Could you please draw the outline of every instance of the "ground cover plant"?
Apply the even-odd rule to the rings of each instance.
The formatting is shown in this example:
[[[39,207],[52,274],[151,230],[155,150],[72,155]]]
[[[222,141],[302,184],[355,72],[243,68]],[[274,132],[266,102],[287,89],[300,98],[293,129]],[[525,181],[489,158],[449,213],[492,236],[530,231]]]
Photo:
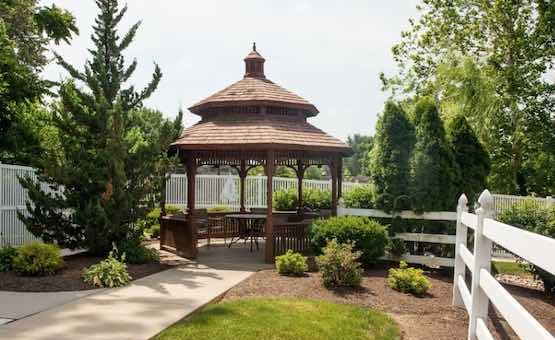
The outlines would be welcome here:
[[[346,216],[340,216],[327,219],[316,220],[311,227],[310,233],[311,245],[316,254],[321,254],[323,249],[330,240],[334,239],[339,243],[347,243],[354,242],[354,250],[363,252],[360,259],[364,264],[370,264],[375,263],[377,259],[385,254],[385,248],[388,242],[387,235],[387,228],[375,221],[366,217]]]
[[[292,250],[288,250],[285,255],[278,256],[275,258],[276,268],[280,274],[289,275],[299,276],[304,274],[308,269],[307,258],[298,253],[293,252]]]
[[[248,340],[260,339],[271,340],[382,340],[400,340],[399,329],[395,322],[387,315],[365,308],[349,305],[332,303],[324,301],[301,299],[240,299],[238,300],[209,305],[200,312],[187,319],[181,321],[170,327],[154,338],[156,340],[176,340],[187,339],[206,340],[210,339],[231,340],[239,339]]]
[[[109,254],[107,258],[96,264],[84,269],[83,274],[83,278],[84,282],[94,287],[105,287],[109,288],[125,286],[130,282],[131,277],[128,273],[125,261],[125,253],[119,259],[113,250]]]

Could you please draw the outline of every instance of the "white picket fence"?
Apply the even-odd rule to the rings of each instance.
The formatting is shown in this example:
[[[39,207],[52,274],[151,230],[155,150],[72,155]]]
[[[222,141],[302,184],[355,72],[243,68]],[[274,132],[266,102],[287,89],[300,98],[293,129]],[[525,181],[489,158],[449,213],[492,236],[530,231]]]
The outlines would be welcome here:
[[[228,175],[196,175],[196,198],[195,202],[196,206],[202,208],[211,207],[217,205],[224,205],[237,211],[240,207],[240,197],[239,193],[240,183],[238,176]],[[267,180],[266,176],[252,176],[245,179],[245,204],[247,208],[262,208],[266,207],[266,184]],[[186,204],[187,190],[187,179],[186,175],[180,174],[173,174],[167,182],[166,197],[166,204],[184,207]],[[274,177],[273,182],[274,191],[285,190],[292,188],[297,188],[298,183],[297,179]],[[324,190],[331,190],[331,181],[313,180],[303,180],[303,187]],[[343,192],[347,192],[361,183],[354,183],[344,182],[342,186]]]
[[[18,177],[29,176],[36,179],[35,170],[30,167],[0,164],[0,246],[7,245],[18,245],[37,239],[27,231],[24,225],[17,217],[17,211],[26,213],[27,194],[19,183]],[[209,207],[217,205],[225,205],[233,209],[239,209],[240,205],[239,199],[239,180],[238,176],[216,175],[198,175],[196,179],[196,201],[198,207]],[[246,178],[246,193],[245,197],[247,207],[266,207],[266,176]],[[166,189],[166,203],[184,207],[186,203],[186,175],[175,174],[170,177]],[[274,190],[296,188],[298,180],[289,178],[273,178]],[[303,186],[325,190],[331,190],[331,181],[303,180]],[[344,182],[343,187],[344,192],[361,184]],[[48,190],[45,185],[44,190]]]
[[[487,327],[488,308],[489,302],[493,304],[515,332],[521,339],[550,340],[555,339],[538,321],[534,319],[506,289],[496,281],[490,272],[492,247],[494,243],[499,245],[529,262],[534,264],[555,275],[555,261],[553,257],[555,250],[555,239],[532,233],[494,220],[495,208],[494,198],[486,189],[478,200],[480,207],[475,214],[468,213],[467,199],[465,195],[460,196],[457,212],[457,225],[453,296],[453,305],[466,308],[469,316],[468,340],[489,340],[493,338]],[[468,229],[474,230],[474,249],[472,253],[467,247]],[[472,276],[471,289],[466,286],[465,276],[467,267]]]

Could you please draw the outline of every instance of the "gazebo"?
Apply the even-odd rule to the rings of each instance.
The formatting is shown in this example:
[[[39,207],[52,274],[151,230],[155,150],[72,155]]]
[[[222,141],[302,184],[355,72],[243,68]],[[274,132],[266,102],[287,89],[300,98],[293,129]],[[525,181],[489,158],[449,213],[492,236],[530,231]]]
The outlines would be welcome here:
[[[313,165],[326,165],[330,168],[332,188],[332,214],[336,215],[338,200],[341,195],[342,171],[342,158],[351,155],[352,151],[350,147],[338,139],[331,136],[307,122],[308,118],[316,116],[319,112],[313,104],[267,79],[264,72],[265,59],[258,53],[254,44],[253,49],[245,59],[245,73],[242,79],[190,107],[191,112],[201,117],[199,122],[184,130],[181,136],[172,145],[172,150],[178,154],[181,161],[185,164],[187,177],[187,213],[184,217],[171,220],[162,221],[162,229],[173,230],[173,237],[177,253],[187,257],[197,257],[197,224],[194,217],[195,205],[195,178],[198,166],[219,166],[226,165],[236,169],[240,179],[240,211],[246,213],[245,200],[245,179],[250,169],[257,166],[263,166],[267,177],[267,214],[264,233],[266,238],[265,249],[265,261],[270,262],[280,253],[275,250],[280,235],[275,228],[272,205],[273,191],[272,177],[276,166],[287,166],[294,170],[298,178],[298,213],[303,212],[302,191],[302,182],[306,168]],[[306,237],[303,233],[293,233],[289,231],[288,237]]]

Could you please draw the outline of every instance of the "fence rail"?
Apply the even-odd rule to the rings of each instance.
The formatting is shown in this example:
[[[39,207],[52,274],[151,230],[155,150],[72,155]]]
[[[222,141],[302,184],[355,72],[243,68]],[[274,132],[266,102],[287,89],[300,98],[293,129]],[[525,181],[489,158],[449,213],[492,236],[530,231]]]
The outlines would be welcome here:
[[[480,208],[473,214],[468,213],[467,201],[466,196],[462,195],[457,208],[457,226],[453,294],[453,305],[465,308],[469,315],[469,321],[468,340],[493,339],[487,327],[488,307],[490,301],[521,339],[554,340],[553,336],[519,304],[517,300],[491,275],[491,259],[492,245],[496,243],[529,262],[537,265],[555,275],[555,263],[550,255],[555,249],[555,239],[532,233],[494,220],[495,209],[494,198],[486,189],[479,198]],[[467,248],[468,228],[474,232],[474,248],[473,253]],[[467,287],[465,277],[467,267],[472,276],[471,289]]]
[[[35,170],[30,167],[2,164],[0,162],[0,246],[7,245],[18,245],[38,239],[27,231],[24,225],[17,217],[17,212],[26,213],[26,204],[28,197],[26,192],[20,184],[18,178],[28,176],[36,180]],[[197,175],[196,182],[196,199],[198,207],[209,207],[217,205],[226,205],[233,209],[239,209],[240,205],[239,198],[239,180],[238,176],[216,175]],[[266,176],[247,177],[245,191],[246,207],[257,207],[261,208],[266,207]],[[186,203],[186,175],[175,174],[170,176],[166,188],[166,203],[184,207]],[[297,184],[296,179],[278,177],[273,179],[274,190],[296,188]],[[331,190],[331,181],[304,180],[302,184],[306,187],[327,190]],[[345,192],[361,184],[344,182],[342,187]],[[44,190],[49,190],[45,185]]]

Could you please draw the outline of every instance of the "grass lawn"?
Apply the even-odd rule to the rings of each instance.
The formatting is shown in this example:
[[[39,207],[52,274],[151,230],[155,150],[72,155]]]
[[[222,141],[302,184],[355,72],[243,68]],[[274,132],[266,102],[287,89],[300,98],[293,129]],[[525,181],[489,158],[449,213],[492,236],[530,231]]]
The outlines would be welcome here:
[[[492,261],[492,268],[496,273],[503,274],[513,275],[521,277],[529,277],[532,275],[516,262]]]
[[[209,340],[217,339],[224,340],[238,339],[247,340],[251,339],[310,340],[369,340],[396,340],[400,338],[398,325],[389,317],[382,313],[352,305],[338,304],[316,300],[299,299],[258,298],[254,299],[241,299],[208,306],[198,313],[173,325],[153,339],[160,340],[178,340],[182,339]]]

